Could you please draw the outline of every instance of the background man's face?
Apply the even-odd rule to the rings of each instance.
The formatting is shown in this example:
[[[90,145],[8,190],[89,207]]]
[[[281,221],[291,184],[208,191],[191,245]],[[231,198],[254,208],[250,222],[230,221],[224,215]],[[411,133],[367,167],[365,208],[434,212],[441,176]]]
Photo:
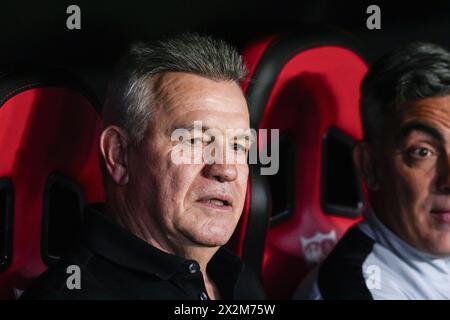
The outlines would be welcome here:
[[[389,139],[385,144],[380,165],[379,190],[376,196],[377,202],[383,209],[379,213],[384,222],[398,235],[412,245],[424,251],[437,255],[450,255],[450,96],[423,99],[409,105],[387,124]]]
[[[180,142],[171,140],[171,134],[176,129],[189,129],[192,139],[185,142],[193,149],[211,144],[210,138],[204,136],[201,131],[195,133],[202,139],[194,139],[193,121],[202,121],[203,129],[211,128],[223,133],[228,129],[240,129],[249,130],[249,118],[247,104],[239,85],[233,82],[217,81],[186,73],[165,73],[160,78],[162,99],[155,115],[150,122],[142,145],[132,159],[131,165],[135,183],[135,199],[142,202],[145,212],[149,214],[159,232],[159,236],[173,245],[217,246],[225,244],[233,233],[243,209],[248,175],[248,165],[244,163],[207,164],[203,163],[191,164],[175,164],[171,158],[171,153]],[[221,148],[246,156],[248,149],[244,142],[235,140],[228,136],[229,140],[216,141]]]

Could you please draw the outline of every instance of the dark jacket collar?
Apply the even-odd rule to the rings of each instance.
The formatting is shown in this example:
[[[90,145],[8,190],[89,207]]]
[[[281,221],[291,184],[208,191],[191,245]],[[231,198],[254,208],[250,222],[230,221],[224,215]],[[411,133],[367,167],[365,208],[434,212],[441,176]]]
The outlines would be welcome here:
[[[86,207],[84,215],[85,219],[83,237],[84,242],[92,251],[117,264],[122,266],[147,273],[153,274],[162,279],[167,280],[177,273],[182,267],[193,262],[182,257],[164,252],[158,249],[137,237],[114,222],[104,213],[102,204],[94,204]],[[243,266],[239,258],[226,248],[221,247],[213,257],[207,267],[208,272],[215,281],[219,279],[227,279],[235,281]]]

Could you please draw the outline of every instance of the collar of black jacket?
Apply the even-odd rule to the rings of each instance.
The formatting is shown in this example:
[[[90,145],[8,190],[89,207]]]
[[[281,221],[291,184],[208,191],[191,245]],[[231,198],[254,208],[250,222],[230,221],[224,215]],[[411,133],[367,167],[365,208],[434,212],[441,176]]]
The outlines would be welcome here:
[[[187,266],[196,261],[186,259],[182,257],[164,252],[158,249],[139,238],[112,221],[107,215],[103,213],[104,209],[103,203],[86,206],[84,214],[84,227],[83,238],[85,243],[92,251],[117,264],[122,266],[147,273],[153,274],[162,279],[167,280]],[[219,279],[219,283],[223,279],[236,280],[243,267],[241,260],[225,247],[221,247],[210,261],[207,267],[207,271],[214,280]]]

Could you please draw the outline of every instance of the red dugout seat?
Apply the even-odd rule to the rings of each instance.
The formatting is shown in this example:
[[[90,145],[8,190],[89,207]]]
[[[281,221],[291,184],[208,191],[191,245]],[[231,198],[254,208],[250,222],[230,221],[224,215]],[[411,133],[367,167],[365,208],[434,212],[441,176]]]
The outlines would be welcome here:
[[[82,219],[81,212],[85,202],[97,202],[103,200],[103,190],[95,140],[99,132],[100,121],[98,104],[89,91],[76,79],[62,71],[41,72],[17,71],[0,74],[0,298],[14,298],[14,289],[23,290],[31,280],[44,271],[49,263],[58,259],[59,254],[76,239],[77,231]]]
[[[272,210],[262,265],[262,280],[269,297],[289,299],[303,277],[326,256],[346,230],[358,220],[365,204],[363,188],[352,161],[351,151],[354,140],[362,137],[359,113],[359,86],[368,66],[357,52],[355,45],[348,36],[334,30],[313,28],[297,34],[270,36],[252,44],[245,49],[244,58],[250,71],[249,80],[242,85],[248,96],[252,128],[280,129],[280,169],[276,175],[268,176],[272,203]]]

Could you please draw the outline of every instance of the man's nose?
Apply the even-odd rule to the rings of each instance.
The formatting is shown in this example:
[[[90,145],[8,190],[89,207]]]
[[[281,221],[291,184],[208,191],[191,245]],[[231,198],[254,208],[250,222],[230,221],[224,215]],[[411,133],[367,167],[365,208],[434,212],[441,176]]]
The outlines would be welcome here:
[[[204,170],[205,172],[205,176],[211,179],[214,179],[220,182],[230,182],[236,180],[238,175],[237,171],[236,166],[235,164],[220,164],[212,163],[214,164],[209,164],[205,166]]]

